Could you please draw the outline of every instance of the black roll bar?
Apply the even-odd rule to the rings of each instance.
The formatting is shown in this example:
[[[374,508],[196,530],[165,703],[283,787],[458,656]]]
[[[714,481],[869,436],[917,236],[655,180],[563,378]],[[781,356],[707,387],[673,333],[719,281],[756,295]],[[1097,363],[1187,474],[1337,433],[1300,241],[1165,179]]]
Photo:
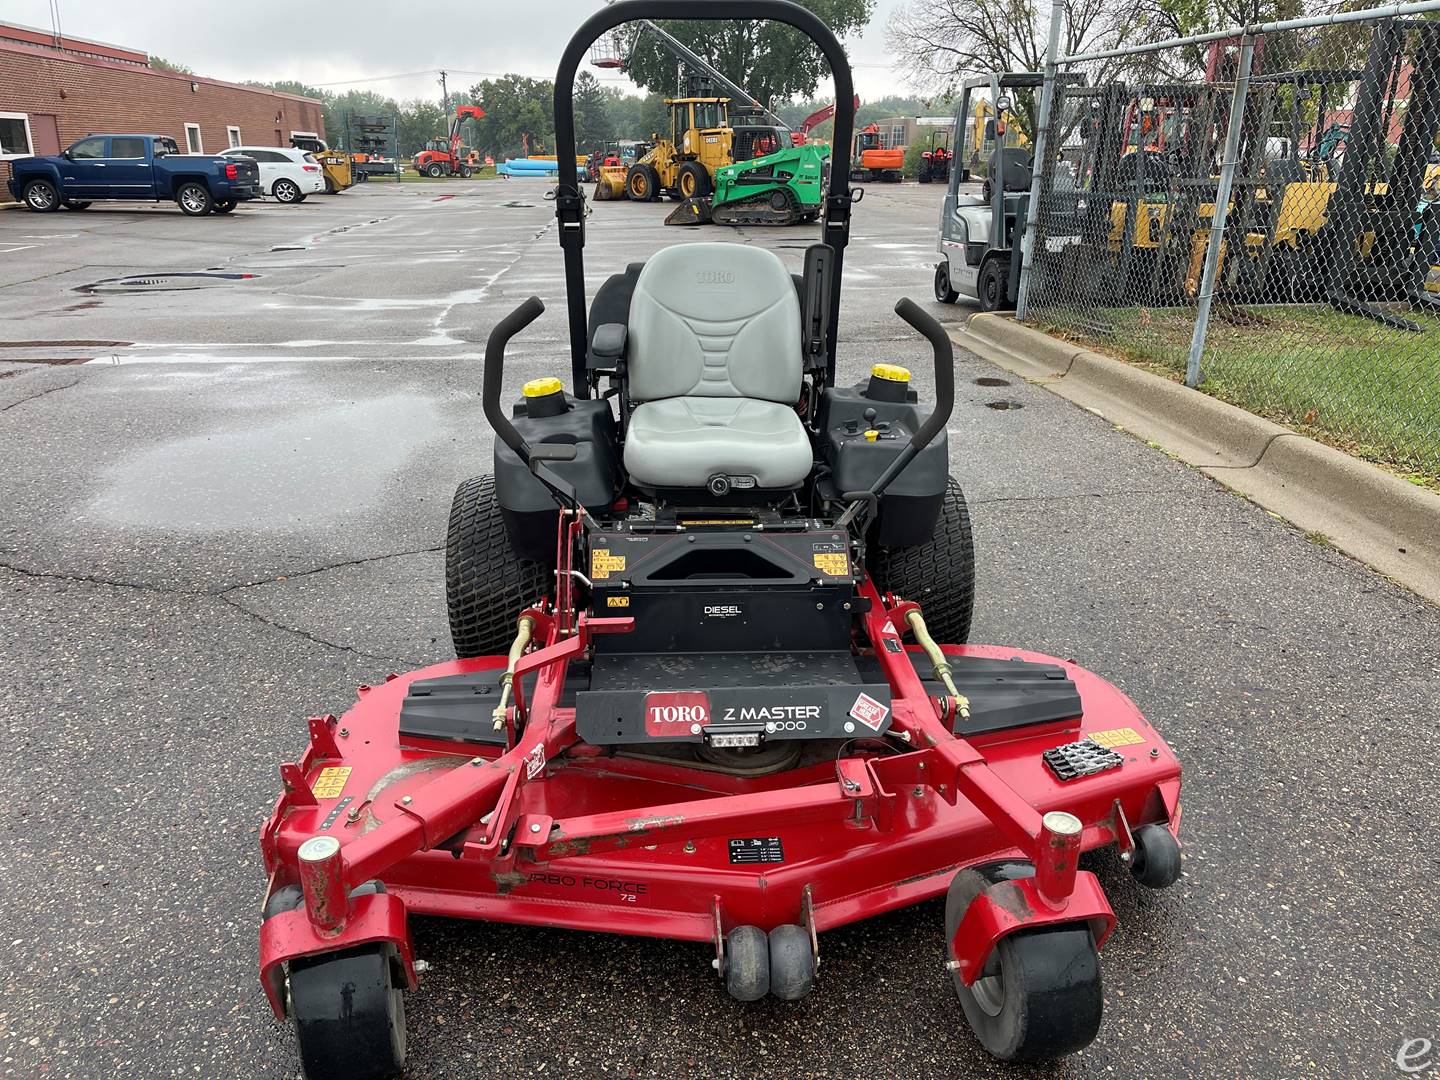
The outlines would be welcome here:
[[[643,19],[762,20],[780,21],[803,32],[821,49],[831,69],[836,97],[829,189],[825,204],[821,240],[835,251],[827,333],[826,384],[833,384],[844,250],[848,243],[851,200],[849,177],[855,106],[852,71],[840,41],[815,13],[789,0],[623,0],[600,9],[578,28],[562,55],[553,87],[557,163],[556,214],[565,263],[565,278],[574,396],[589,397],[586,358],[588,333],[583,258],[584,234],[584,202],[573,165],[576,157],[573,103],[574,78],[594,41],[613,27]]]

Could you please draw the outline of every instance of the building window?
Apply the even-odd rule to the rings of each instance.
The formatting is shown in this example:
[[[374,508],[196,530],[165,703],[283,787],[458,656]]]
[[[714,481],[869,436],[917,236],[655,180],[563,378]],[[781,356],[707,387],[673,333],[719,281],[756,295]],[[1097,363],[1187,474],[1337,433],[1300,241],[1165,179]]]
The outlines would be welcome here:
[[[188,154],[203,154],[203,147],[200,126],[195,123],[185,123],[187,150]]]
[[[31,137],[28,114],[18,113],[0,112],[0,160],[19,157],[31,156],[33,152],[33,145]]]
[[[898,148],[906,145],[906,130],[904,124],[896,124],[891,126],[890,139],[890,147],[894,148]]]
[[[228,143],[231,148],[241,146],[243,141],[239,127],[235,126],[228,126],[227,131]]]

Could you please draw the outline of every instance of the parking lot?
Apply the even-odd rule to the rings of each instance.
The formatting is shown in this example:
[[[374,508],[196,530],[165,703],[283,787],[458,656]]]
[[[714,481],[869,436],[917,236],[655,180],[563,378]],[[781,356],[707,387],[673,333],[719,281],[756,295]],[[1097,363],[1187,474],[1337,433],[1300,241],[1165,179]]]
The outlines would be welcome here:
[[[0,582],[2,827],[0,1075],[20,1077],[289,1077],[299,1074],[288,1028],[271,1018],[256,972],[258,909],[265,886],[256,837],[278,789],[276,765],[301,751],[307,715],[344,710],[359,684],[449,656],[441,552],[450,497],[460,478],[488,470],[492,437],[479,411],[480,353],[490,326],[528,294],[549,308],[514,344],[506,383],[568,372],[559,245],[541,181],[370,184],[295,206],[248,204],[227,217],[184,218],[169,204],[44,214],[0,210]],[[1186,877],[1168,892],[1142,893],[1112,857],[1094,862],[1120,921],[1102,955],[1107,1018],[1094,1045],[1040,1076],[1389,1076],[1405,1039],[1439,1038],[1434,745],[1440,720],[1440,611],[1100,419],[965,354],[958,356],[950,461],[972,504],[979,579],[974,638],[1072,657],[1124,688],[1171,742],[1185,764]],[[1018,1076],[972,1042],[943,966],[941,903],[933,902],[824,935],[818,991],[798,1004],[728,999],[701,946],[494,925],[416,920],[416,947],[429,969],[408,1002],[411,1077],[534,1075]],[[873,185],[857,209],[840,331],[845,382],[879,359],[910,365],[925,398],[930,351],[890,310],[906,294],[952,323],[966,314],[930,296],[938,188]],[[669,242],[723,239],[772,247],[796,270],[816,229],[663,229],[661,206],[599,203],[587,223],[589,286]]]

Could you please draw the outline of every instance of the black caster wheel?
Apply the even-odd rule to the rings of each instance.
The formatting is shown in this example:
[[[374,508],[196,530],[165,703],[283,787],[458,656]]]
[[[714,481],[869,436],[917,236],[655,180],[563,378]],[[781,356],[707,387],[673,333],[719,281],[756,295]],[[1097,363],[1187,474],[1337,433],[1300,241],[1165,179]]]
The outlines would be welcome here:
[[[813,989],[815,974],[815,956],[810,933],[805,927],[795,924],[786,924],[774,928],[768,936],[769,954],[770,992],[780,1000],[793,1001],[804,997]]]
[[[1135,848],[1131,855],[1129,866],[1132,877],[1141,884],[1152,889],[1166,888],[1179,879],[1181,872],[1181,852],[1178,842],[1166,827],[1159,825],[1145,825],[1134,834]]]
[[[764,931],[754,926],[740,926],[729,932],[725,944],[725,976],[727,992],[737,1000],[747,1002],[759,1001],[769,992],[771,984],[770,955],[770,942]]]
[[[406,1055],[405,1019],[402,992],[395,984],[389,949],[371,946],[296,960],[289,967],[289,1004],[299,1046],[303,1076],[308,1080],[386,1080],[401,1073]]]
[[[1103,1003],[1098,955],[1089,926],[1065,926],[1010,934],[1000,940],[974,984],[965,986],[958,972],[953,973],[955,988],[968,1022],[977,1039],[990,1054],[1001,1060],[1034,1062],[1058,1059],[1088,1045],[1099,1032]],[[952,881],[946,900],[946,938],[947,946],[974,897],[994,883],[1033,876],[1033,867],[1026,863],[1006,863],[960,871]]]

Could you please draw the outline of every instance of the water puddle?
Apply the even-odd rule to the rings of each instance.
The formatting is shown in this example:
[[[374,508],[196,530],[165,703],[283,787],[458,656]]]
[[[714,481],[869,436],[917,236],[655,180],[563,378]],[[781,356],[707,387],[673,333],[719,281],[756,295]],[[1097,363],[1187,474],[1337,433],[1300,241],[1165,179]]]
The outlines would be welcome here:
[[[127,456],[110,469],[108,487],[91,503],[90,514],[115,524],[159,531],[204,532],[246,532],[312,529],[315,523],[335,520],[379,502],[385,496],[386,481],[431,439],[438,437],[434,398],[393,395],[362,402],[304,410],[262,425],[174,439]]]

